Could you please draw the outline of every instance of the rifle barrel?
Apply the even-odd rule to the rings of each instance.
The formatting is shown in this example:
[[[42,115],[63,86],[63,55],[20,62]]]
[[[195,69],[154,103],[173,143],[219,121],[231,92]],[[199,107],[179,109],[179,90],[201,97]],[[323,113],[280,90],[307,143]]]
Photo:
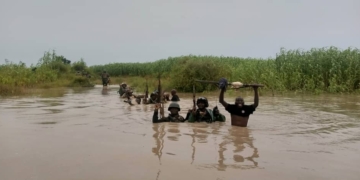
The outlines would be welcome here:
[[[209,83],[216,84],[220,84],[216,81],[212,81],[204,80],[194,80],[197,82]]]
[[[207,83],[214,84],[218,85],[220,83],[217,81],[201,80],[195,80],[196,82]],[[255,86],[259,87],[263,87],[265,85],[257,84],[243,84],[242,88],[243,87],[251,87]],[[228,86],[231,86],[232,84],[232,82],[228,82]]]

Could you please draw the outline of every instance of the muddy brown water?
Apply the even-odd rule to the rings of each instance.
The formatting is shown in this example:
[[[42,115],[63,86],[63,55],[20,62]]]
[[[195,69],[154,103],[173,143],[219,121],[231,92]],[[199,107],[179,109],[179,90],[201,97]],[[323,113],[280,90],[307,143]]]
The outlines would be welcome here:
[[[220,112],[225,114],[227,119],[225,123],[168,123],[152,124],[151,120],[154,108],[152,105],[138,105],[130,106],[117,96],[117,86],[104,91],[99,85],[94,88],[70,89],[52,89],[37,92],[30,96],[4,98],[0,100],[0,180],[120,180],[138,180],[203,179],[212,180],[264,179],[285,180],[297,179],[333,179],[360,180],[360,95],[335,95],[307,96],[293,95],[274,97],[260,96],[260,105],[250,118],[248,127],[231,127],[229,115],[219,103]],[[191,94],[179,94],[182,116],[192,105]],[[217,103],[217,94],[207,94],[212,109]],[[253,100],[253,93],[244,93],[245,101],[250,104]],[[226,101],[233,102],[235,94],[226,94]]]

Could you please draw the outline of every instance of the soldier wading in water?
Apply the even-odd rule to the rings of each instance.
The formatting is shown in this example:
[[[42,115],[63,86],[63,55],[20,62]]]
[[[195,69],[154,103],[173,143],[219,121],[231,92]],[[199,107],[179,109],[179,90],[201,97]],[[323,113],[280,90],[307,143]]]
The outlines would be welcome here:
[[[120,97],[124,95],[126,93],[127,89],[127,84],[123,82],[122,84],[121,82],[118,92],[119,93]]]
[[[103,86],[107,86],[109,84],[110,80],[110,75],[105,71],[104,70],[102,74],[101,74]]]
[[[190,112],[188,113],[189,117],[188,122],[205,122],[210,123],[214,122],[214,115],[212,110],[207,108],[209,107],[208,100],[204,97],[199,97],[196,102],[198,109],[194,106],[192,112]]]
[[[243,127],[247,127],[247,125],[250,114],[253,114],[257,107],[259,102],[258,93],[258,88],[257,86],[253,86],[254,92],[254,104],[249,105],[245,105],[242,97],[237,97],[235,100],[235,104],[228,104],[228,103],[224,101],[224,93],[226,89],[227,84],[227,80],[225,79],[221,79],[220,82],[220,87],[221,91],[219,97],[219,102],[224,106],[226,111],[228,111],[231,115],[231,125]]]
[[[153,116],[153,123],[168,122],[184,122],[185,120],[180,114],[179,116],[180,107],[181,106],[177,103],[174,102],[170,104],[168,108],[168,111],[170,111],[170,115],[169,113],[168,117],[164,117],[160,119],[158,119],[158,109],[160,108],[160,104],[156,104]]]

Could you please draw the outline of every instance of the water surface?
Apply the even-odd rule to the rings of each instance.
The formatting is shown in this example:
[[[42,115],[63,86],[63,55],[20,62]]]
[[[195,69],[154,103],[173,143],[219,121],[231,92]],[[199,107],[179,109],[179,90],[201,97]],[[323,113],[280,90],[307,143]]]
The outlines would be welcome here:
[[[0,100],[0,180],[17,180],[21,179],[34,180],[81,180],[156,179],[164,180],[175,179],[212,179],[216,180],[261,179],[287,180],[296,179],[337,179],[360,180],[360,172],[357,168],[360,164],[360,97],[355,95],[336,95],[304,96],[296,95],[276,97],[260,96],[260,105],[251,117],[247,128],[230,126],[230,116],[217,101],[217,94],[207,94],[212,109],[216,104],[228,120],[224,123],[170,123],[152,124],[151,120],[154,108],[152,105],[138,105],[130,106],[118,97],[116,86],[105,91],[99,85],[94,88],[68,89],[52,89],[38,92],[31,96],[13,97]],[[192,107],[191,94],[180,94],[181,113],[185,116],[187,109]],[[253,99],[252,93],[244,93],[245,103],[252,103]],[[234,102],[234,97],[227,94],[225,100],[230,103]]]

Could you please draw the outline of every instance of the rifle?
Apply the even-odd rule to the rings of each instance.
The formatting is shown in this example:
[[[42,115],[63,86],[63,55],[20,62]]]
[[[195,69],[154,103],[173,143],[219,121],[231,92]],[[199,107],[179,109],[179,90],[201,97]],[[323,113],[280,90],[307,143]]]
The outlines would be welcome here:
[[[230,82],[229,81],[228,86],[235,86],[234,89],[249,87],[264,87],[264,85],[260,84],[243,84],[240,82]],[[219,86],[219,82],[215,81],[201,80],[194,80],[197,82],[207,83],[214,84],[218,86]]]
[[[162,92],[161,85],[160,74],[158,77],[158,92],[157,103],[161,104],[160,105],[160,118],[163,118],[164,116],[164,107],[162,101],[163,94]]]
[[[148,83],[146,78],[146,85],[145,98],[148,98]]]
[[[194,111],[196,108],[196,104],[195,93],[196,95],[195,89],[195,85],[193,85],[193,107]]]
[[[143,104],[147,104],[148,100],[148,79],[146,79],[146,84],[145,97],[143,99]]]

